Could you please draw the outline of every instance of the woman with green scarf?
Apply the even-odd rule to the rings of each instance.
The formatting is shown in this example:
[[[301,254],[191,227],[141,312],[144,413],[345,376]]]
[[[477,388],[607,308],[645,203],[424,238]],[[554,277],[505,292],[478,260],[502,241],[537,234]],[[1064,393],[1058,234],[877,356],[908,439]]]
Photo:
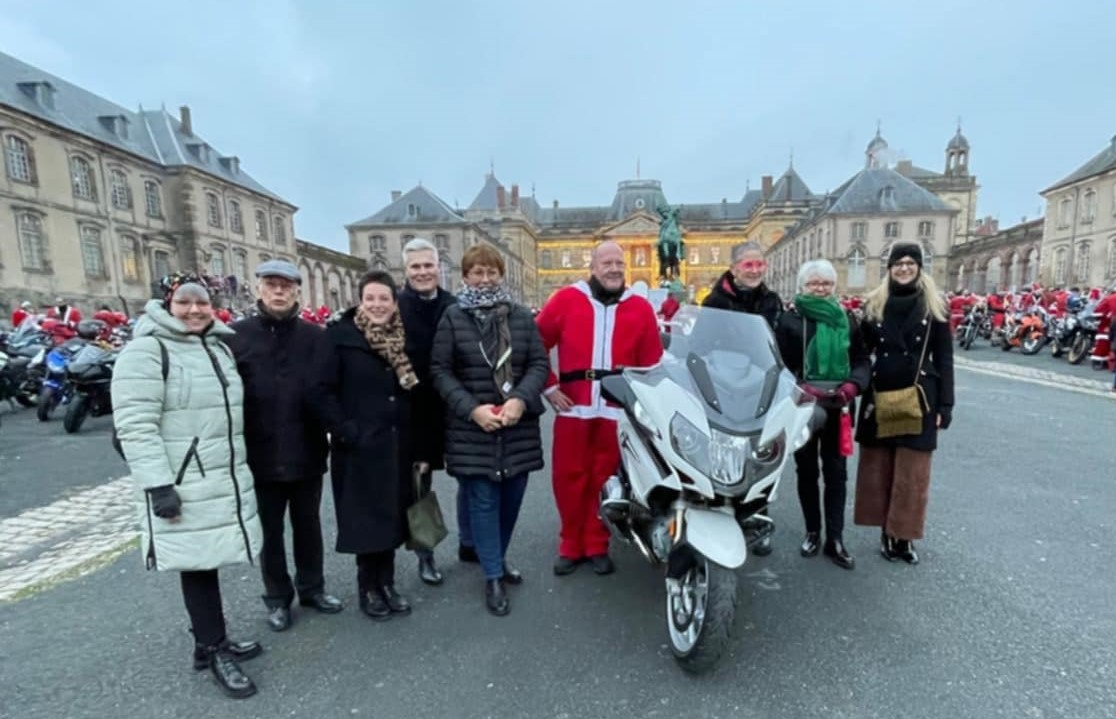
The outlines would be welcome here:
[[[775,334],[784,363],[798,377],[801,390],[815,398],[827,412],[827,423],[795,455],[798,493],[805,520],[806,535],[799,552],[805,557],[816,556],[821,549],[837,566],[852,570],[856,563],[843,544],[843,534],[847,477],[846,457],[841,452],[841,415],[855,416],[854,400],[870,383],[870,359],[863,342],[858,324],[839,304],[835,296],[837,274],[831,263],[825,260],[813,260],[804,264],[798,272],[798,289],[793,308],[779,317]],[[824,496],[819,503],[819,475],[824,479]],[[823,502],[825,518],[825,543],[821,542]]]

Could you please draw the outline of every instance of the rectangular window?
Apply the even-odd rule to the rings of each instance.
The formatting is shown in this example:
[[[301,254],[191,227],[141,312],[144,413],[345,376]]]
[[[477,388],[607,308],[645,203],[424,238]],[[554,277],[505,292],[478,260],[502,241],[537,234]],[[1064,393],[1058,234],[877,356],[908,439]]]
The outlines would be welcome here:
[[[893,221],[885,224],[885,238],[890,239],[895,239],[900,237],[900,223]]]
[[[261,210],[256,210],[255,215],[255,235],[257,240],[263,241],[267,241],[267,224],[265,212]]]
[[[162,214],[161,197],[159,184],[152,180],[147,180],[144,185],[145,195],[146,213],[148,217],[157,218],[161,218]]]
[[[134,237],[126,235],[121,237],[121,259],[123,275],[125,280],[135,281],[139,279],[139,255],[137,241]]]
[[[286,244],[287,237],[284,217],[278,214],[274,219],[274,239],[276,244]]]
[[[126,175],[121,170],[112,170],[110,174],[111,182],[111,201],[114,208],[119,209],[130,209],[132,206],[132,197],[130,188],[128,184]]]
[[[229,204],[229,217],[230,227],[233,232],[239,234],[243,234],[243,228],[240,204],[237,201],[233,200]]]
[[[170,258],[169,253],[162,251],[157,251],[153,253],[153,265],[154,275],[157,280],[167,276],[171,273]]]
[[[220,200],[215,193],[210,192],[206,194],[208,222],[209,226],[219,228],[221,227],[221,219]]]
[[[233,274],[242,280],[246,280],[248,275],[247,268],[247,259],[245,253],[241,252],[234,252],[233,257]]]
[[[918,233],[920,238],[925,238],[933,235],[933,223],[929,221],[920,221],[918,227]]]
[[[83,262],[86,276],[93,278],[102,278],[106,277],[104,264],[100,230],[90,226],[83,226],[81,229]]]
[[[92,201],[96,201],[96,188],[91,168],[89,164],[83,157],[71,156],[70,161],[71,177],[73,194],[79,198]]]
[[[867,223],[863,222],[855,222],[851,224],[851,231],[850,238],[854,241],[863,241],[866,239],[867,231]]]
[[[45,269],[45,253],[41,219],[36,215],[29,213],[23,213],[18,216],[17,221],[19,232],[21,252],[24,268],[29,269],[41,270]]]
[[[226,273],[226,267],[224,250],[219,248],[213,248],[210,265],[211,274],[224,279]]]
[[[33,154],[29,144],[21,138],[9,134],[5,139],[5,146],[8,174],[11,180],[32,184],[36,183],[34,168]]]

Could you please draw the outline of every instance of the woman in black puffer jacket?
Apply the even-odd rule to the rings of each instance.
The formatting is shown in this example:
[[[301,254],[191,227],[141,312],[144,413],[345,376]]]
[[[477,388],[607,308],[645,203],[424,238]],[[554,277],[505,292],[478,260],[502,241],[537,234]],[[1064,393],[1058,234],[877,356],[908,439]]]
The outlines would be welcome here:
[[[458,296],[458,304],[446,309],[435,335],[430,374],[446,405],[446,465],[448,473],[460,480],[467,494],[470,521],[475,547],[485,574],[487,608],[495,615],[506,615],[510,608],[504,584],[520,584],[522,576],[507,566],[505,556],[526,489],[528,472],[544,467],[538,417],[544,412],[540,394],[549,371],[549,362],[530,310],[513,302],[502,282],[505,266],[499,252],[485,244],[471,247],[461,259],[465,287]]]

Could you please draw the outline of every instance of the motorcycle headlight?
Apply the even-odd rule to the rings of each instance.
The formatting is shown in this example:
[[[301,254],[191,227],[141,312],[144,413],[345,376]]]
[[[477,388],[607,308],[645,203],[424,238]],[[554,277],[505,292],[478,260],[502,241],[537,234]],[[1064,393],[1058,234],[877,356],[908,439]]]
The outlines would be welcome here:
[[[66,361],[53,355],[48,355],[46,363],[48,370],[55,373],[59,373],[65,371],[66,367]]]
[[[675,413],[670,422],[671,443],[674,450],[696,468],[708,475],[710,474],[710,457],[709,438],[696,426],[679,413]]]
[[[750,438],[728,435],[713,428],[711,439],[709,443],[709,453],[711,473],[712,478],[719,483],[726,485],[734,485],[744,480],[746,464],[750,450]]]

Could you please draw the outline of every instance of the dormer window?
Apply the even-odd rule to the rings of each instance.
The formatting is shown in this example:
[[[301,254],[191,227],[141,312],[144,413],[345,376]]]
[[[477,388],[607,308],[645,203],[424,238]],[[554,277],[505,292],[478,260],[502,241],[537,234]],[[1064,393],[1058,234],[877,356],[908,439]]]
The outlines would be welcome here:
[[[18,88],[26,95],[36,101],[41,107],[51,110],[55,110],[54,97],[55,89],[52,84],[46,81],[30,81],[28,82],[22,82],[17,84]]]
[[[894,188],[889,185],[883,188],[880,192],[880,202],[882,206],[893,206],[895,202]]]
[[[417,206],[413,203],[409,203],[407,207],[407,216],[410,218],[415,218],[418,214],[418,210]]]

